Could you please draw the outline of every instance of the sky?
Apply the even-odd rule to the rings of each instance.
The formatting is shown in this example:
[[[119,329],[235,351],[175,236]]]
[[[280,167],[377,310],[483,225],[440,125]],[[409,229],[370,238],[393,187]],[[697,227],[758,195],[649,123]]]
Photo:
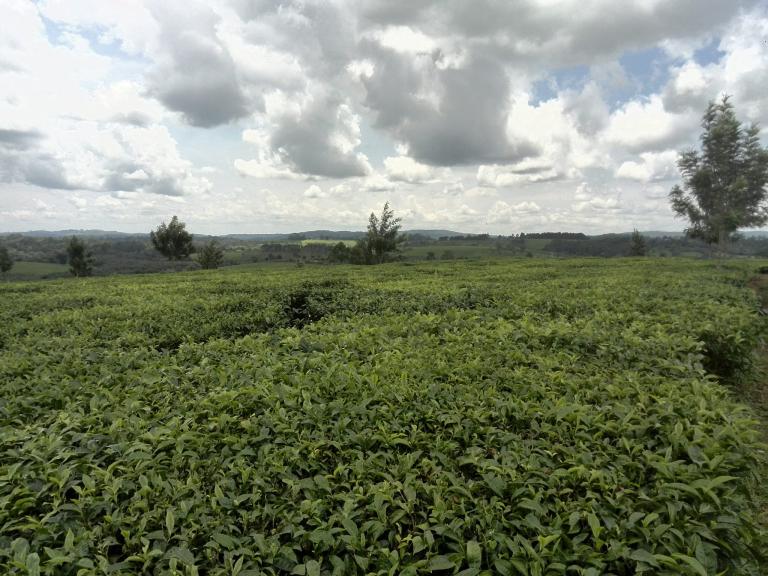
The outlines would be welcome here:
[[[677,153],[697,145],[701,118],[708,101],[730,93],[740,121],[760,124],[763,143],[768,142],[768,3],[749,0],[285,0],[1,0],[0,13],[0,231],[85,228],[143,232],[178,214],[190,231],[206,234],[287,232],[313,229],[358,230],[388,201],[407,229],[430,228],[497,234],[544,231],[577,231],[592,234],[633,230],[681,230],[686,224],[673,217],[666,195],[678,180]]]

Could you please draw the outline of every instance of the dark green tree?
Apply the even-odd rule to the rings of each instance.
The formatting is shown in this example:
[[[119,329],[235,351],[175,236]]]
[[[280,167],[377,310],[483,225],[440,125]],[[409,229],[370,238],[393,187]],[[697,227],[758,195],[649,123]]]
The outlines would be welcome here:
[[[91,276],[93,269],[93,261],[92,254],[86,248],[85,243],[74,235],[70,240],[67,246],[67,258],[69,266],[69,270],[72,275],[76,277],[80,277]]]
[[[219,267],[223,261],[224,254],[218,243],[215,239],[212,239],[206,243],[200,251],[198,257],[198,262],[203,269],[215,269]]]
[[[401,219],[395,217],[387,202],[384,206],[380,218],[373,213],[370,214],[366,236],[358,244],[367,263],[378,264],[383,263],[391,253],[395,252],[399,249],[399,245],[405,240],[405,236],[399,233]]]
[[[629,256],[641,257],[647,255],[647,246],[644,238],[640,232],[636,229],[634,229],[631,240],[630,248],[629,252]]]
[[[13,266],[14,262],[6,246],[0,246],[0,273],[5,274],[10,271]]]
[[[689,150],[679,154],[678,165],[682,178],[682,186],[678,185],[671,190],[670,197],[672,208],[676,214],[687,219],[690,224],[686,231],[689,237],[698,238],[725,251],[728,242],[739,228],[758,226],[768,222],[768,211],[765,206],[768,178],[768,149],[761,147],[759,139],[759,128],[754,124],[746,128],[737,120],[732,103],[727,95],[718,102],[711,101],[702,119],[701,151]]]
[[[193,237],[186,229],[185,223],[179,221],[175,214],[169,224],[162,222],[158,228],[150,233],[150,238],[153,245],[161,254],[170,260],[181,260],[187,258],[194,252]]]
[[[350,262],[351,258],[351,249],[345,243],[340,241],[332,247],[329,253],[328,257],[328,261],[337,263]]]

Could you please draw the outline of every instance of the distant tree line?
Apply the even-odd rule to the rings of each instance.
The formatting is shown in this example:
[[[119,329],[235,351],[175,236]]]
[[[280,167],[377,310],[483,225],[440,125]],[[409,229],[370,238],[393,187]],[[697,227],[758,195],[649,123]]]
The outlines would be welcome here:
[[[539,233],[521,233],[517,236],[518,238],[529,239],[566,240],[583,240],[589,237],[583,233],[565,232],[541,232]]]
[[[449,236],[440,236],[439,239],[441,241],[458,241],[462,242],[473,241],[485,241],[489,239],[490,235],[486,233],[482,234],[457,235]]]

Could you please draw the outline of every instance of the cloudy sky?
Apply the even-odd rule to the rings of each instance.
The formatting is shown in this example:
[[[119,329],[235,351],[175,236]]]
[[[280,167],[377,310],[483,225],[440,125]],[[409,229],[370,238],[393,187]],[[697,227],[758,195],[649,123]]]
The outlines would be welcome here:
[[[364,228],[367,214],[389,201],[407,228],[436,228],[495,233],[554,230],[597,232],[683,228],[669,210],[666,195],[676,180],[676,152],[696,144],[700,118],[708,100],[729,92],[742,120],[768,125],[768,3],[749,0],[233,0],[1,0],[0,15],[0,231],[81,228],[145,231],[176,214],[199,233],[263,232]]]

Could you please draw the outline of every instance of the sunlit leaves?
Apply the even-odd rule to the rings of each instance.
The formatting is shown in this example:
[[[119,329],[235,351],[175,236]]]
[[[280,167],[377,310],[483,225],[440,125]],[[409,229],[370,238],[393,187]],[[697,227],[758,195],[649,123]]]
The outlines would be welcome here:
[[[0,573],[73,575],[161,573],[227,575],[461,574],[746,574],[751,553],[764,542],[753,520],[747,481],[755,469],[753,423],[714,376],[733,382],[747,374],[760,328],[740,269],[720,270],[705,263],[650,260],[641,262],[586,261],[379,267],[375,269],[305,268],[99,279],[88,283],[5,284],[0,291]]]

